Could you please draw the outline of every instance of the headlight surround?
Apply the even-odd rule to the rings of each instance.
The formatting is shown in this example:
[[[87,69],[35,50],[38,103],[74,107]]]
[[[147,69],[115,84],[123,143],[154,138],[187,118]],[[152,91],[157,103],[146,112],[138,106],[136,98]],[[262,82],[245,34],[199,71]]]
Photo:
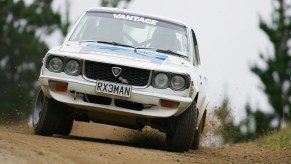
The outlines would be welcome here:
[[[45,59],[44,62],[45,63],[44,65],[48,70],[52,72],[59,73],[63,72],[67,74],[67,75],[76,76],[80,75],[82,71],[82,60],[73,58],[66,57],[54,55],[52,54],[48,54]]]
[[[163,89],[168,88],[169,84],[169,76],[165,73],[159,72],[155,74],[153,78],[153,82],[152,83],[155,88]]]
[[[55,57],[52,57],[48,59],[47,68],[52,72],[57,72],[55,73],[62,72],[64,64],[63,59],[59,57],[53,56]]]
[[[179,74],[168,72],[163,72],[155,71],[153,72],[152,81],[152,86],[155,88],[162,89],[171,88],[171,90],[178,91],[182,91],[189,88],[190,87],[191,77],[187,74]]]
[[[67,61],[64,68],[64,72],[69,75],[76,76],[80,74],[81,70],[81,65],[79,61],[74,59],[71,59]]]
[[[184,77],[180,75],[176,75],[172,76],[170,83],[170,86],[172,90],[180,90],[184,89],[186,84],[186,80],[185,77]]]

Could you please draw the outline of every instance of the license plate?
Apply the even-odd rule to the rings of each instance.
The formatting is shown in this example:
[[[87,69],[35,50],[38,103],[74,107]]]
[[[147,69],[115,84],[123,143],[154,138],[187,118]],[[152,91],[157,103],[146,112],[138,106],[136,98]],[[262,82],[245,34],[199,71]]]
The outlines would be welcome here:
[[[109,94],[114,95],[126,97],[130,97],[132,89],[132,87],[128,85],[126,85],[115,83],[103,81],[97,80],[96,85],[96,92]]]

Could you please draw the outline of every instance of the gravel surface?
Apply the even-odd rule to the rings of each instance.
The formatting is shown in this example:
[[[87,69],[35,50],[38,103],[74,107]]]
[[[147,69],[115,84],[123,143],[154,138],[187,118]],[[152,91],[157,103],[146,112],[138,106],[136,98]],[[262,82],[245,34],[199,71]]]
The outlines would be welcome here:
[[[166,137],[157,131],[147,128],[141,132],[131,130],[122,128],[98,124],[89,123],[74,123],[74,127],[71,135],[67,137],[61,136],[46,137],[34,135],[26,124],[20,125],[8,126],[0,125],[0,163],[10,164],[19,163],[127,163],[163,163],[167,164],[176,163],[291,163],[291,149],[285,149],[275,150],[263,148],[254,143],[229,145],[225,145],[218,147],[210,147],[212,148],[203,147],[196,151],[191,151],[184,153],[175,153],[165,151],[165,147],[164,138]]]

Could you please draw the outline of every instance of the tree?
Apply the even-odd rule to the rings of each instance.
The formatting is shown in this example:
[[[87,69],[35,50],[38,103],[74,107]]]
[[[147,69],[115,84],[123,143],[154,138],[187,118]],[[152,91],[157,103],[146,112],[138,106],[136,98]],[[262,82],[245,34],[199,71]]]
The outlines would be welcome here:
[[[271,113],[262,112],[260,109],[252,110],[250,105],[248,103],[245,108],[246,116],[238,125],[235,125],[232,120],[228,122],[220,121],[225,127],[231,127],[232,132],[226,128],[227,132],[222,133],[222,137],[225,138],[230,137],[233,142],[240,142],[248,140],[252,140],[274,129],[273,122],[278,122],[276,128],[280,129],[284,121],[291,122],[291,65],[290,44],[287,43],[291,41],[291,21],[290,8],[291,2],[288,3],[283,0],[273,0],[273,5],[274,9],[271,23],[268,23],[260,18],[260,28],[267,35],[273,46],[274,50],[274,54],[260,54],[260,57],[264,64],[264,67],[260,67],[257,63],[251,66],[251,71],[258,76],[261,81],[263,86],[262,89],[266,95],[273,110]],[[218,115],[219,120],[224,120],[230,110],[223,110],[228,108],[225,104],[221,106],[225,107],[217,111],[224,113],[224,117]],[[232,133],[233,129],[240,135],[225,136],[224,133]],[[225,139],[228,143],[230,140]]]
[[[0,102],[1,110],[0,115],[6,115],[11,118],[13,118],[19,114],[23,116],[28,111],[34,95],[34,90],[39,73],[42,59],[49,48],[46,43],[40,38],[50,35],[53,31],[58,30],[65,31],[68,22],[62,25],[60,14],[51,8],[52,0],[34,0],[29,5],[24,2],[24,0],[0,0],[0,88]]]
[[[128,4],[132,1],[130,0],[101,0],[100,5],[104,7],[112,7],[117,8],[119,6],[120,2],[125,2],[125,4],[123,8],[127,8]]]
[[[273,15],[271,23],[267,23],[267,22],[261,19],[260,22],[260,27],[262,31],[264,31],[273,45],[274,49],[274,54],[270,55],[262,54],[260,55],[261,59],[265,64],[265,68],[261,67],[258,65],[253,65],[250,70],[257,75],[260,79],[263,85],[263,92],[267,95],[269,102],[273,109],[274,113],[274,119],[278,120],[277,128],[280,129],[285,116],[286,121],[291,122],[291,65],[290,46],[289,42],[291,37],[291,15],[288,15],[288,11],[290,14],[290,7],[291,3],[287,3],[283,0],[274,0],[274,8]],[[268,125],[271,126],[271,120]]]
[[[255,109],[257,110],[253,111],[250,105],[248,104],[245,106],[246,118],[242,119],[238,126],[241,134],[239,136],[236,140],[237,142],[241,142],[251,140],[253,140],[263,135],[264,135],[273,130],[273,128],[270,123],[274,118],[274,117],[273,113],[269,113],[263,112],[259,109]]]

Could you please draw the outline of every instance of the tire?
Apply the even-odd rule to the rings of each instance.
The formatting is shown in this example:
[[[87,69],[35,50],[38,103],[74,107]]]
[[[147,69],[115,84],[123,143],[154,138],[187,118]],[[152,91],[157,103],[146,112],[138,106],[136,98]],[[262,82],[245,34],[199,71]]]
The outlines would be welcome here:
[[[70,113],[68,111],[64,111],[63,118],[61,121],[61,122],[58,128],[56,133],[62,135],[68,136],[71,132],[73,125],[73,119],[69,117]]]
[[[190,105],[186,111],[175,118],[172,132],[166,134],[167,146],[169,151],[180,152],[188,151],[190,147],[192,144],[194,137],[195,133],[196,132],[192,130],[195,129],[197,120],[197,113],[196,104],[194,101],[191,106]]]
[[[202,131],[203,131],[206,118],[206,110],[203,115],[202,119],[197,130],[195,130],[195,134],[194,139],[192,144],[191,149],[196,150],[199,148],[201,135]]]
[[[40,135],[46,136],[50,136],[54,134],[60,134],[60,132],[64,133],[69,131],[66,129],[67,131],[61,131],[62,127],[67,127],[67,128],[70,126],[64,126],[64,111],[65,105],[53,99],[48,99],[50,98],[46,97],[41,88],[39,88],[34,108],[33,112],[32,121],[33,130],[35,134]]]

